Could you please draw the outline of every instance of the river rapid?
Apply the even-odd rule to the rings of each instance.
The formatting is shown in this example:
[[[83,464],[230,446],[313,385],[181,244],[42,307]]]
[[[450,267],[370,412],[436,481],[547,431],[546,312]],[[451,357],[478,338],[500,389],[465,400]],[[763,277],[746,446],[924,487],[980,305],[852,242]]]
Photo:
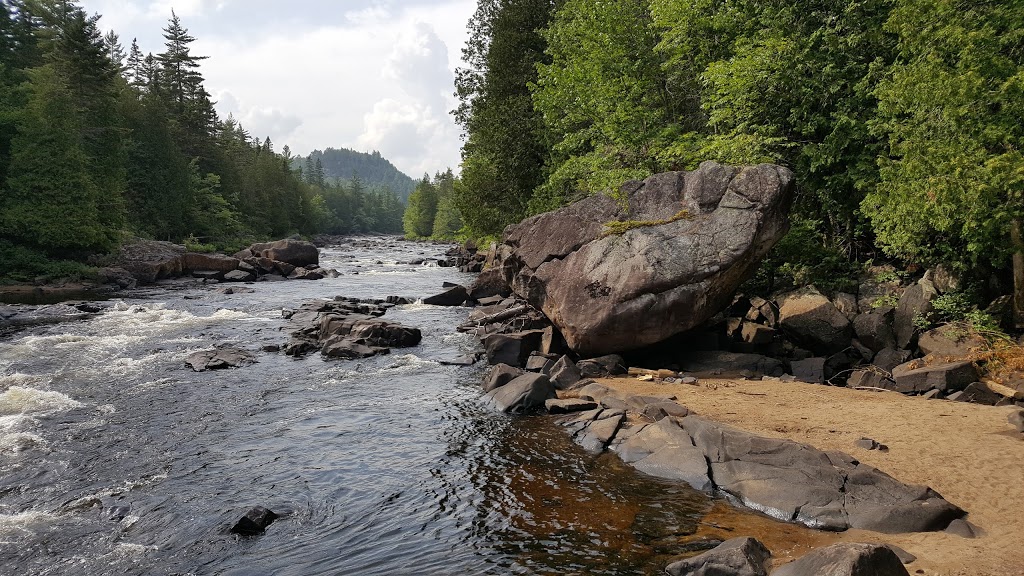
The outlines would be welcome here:
[[[0,574],[41,575],[164,574],[301,575],[324,574],[639,574],[660,572],[711,505],[708,497],[685,486],[641,475],[610,455],[594,456],[579,449],[550,417],[512,417],[491,412],[481,403],[480,378],[486,366],[454,367],[438,362],[478,350],[477,340],[454,330],[469,310],[412,304],[390,309],[384,318],[423,330],[421,345],[360,361],[325,361],[315,354],[301,360],[259,350],[288,341],[281,312],[311,298],[404,296],[420,298],[440,291],[442,282],[469,283],[473,277],[450,268],[408,262],[441,256],[446,247],[372,237],[321,250],[321,265],[341,271],[338,279],[250,283],[253,293],[223,294],[210,285],[156,287],[113,302],[107,312],[89,320],[23,330],[0,338]],[[183,362],[188,353],[227,343],[259,353],[257,364],[237,369],[194,374]],[[244,539],[226,531],[247,509],[258,504],[283,515],[263,535]]]

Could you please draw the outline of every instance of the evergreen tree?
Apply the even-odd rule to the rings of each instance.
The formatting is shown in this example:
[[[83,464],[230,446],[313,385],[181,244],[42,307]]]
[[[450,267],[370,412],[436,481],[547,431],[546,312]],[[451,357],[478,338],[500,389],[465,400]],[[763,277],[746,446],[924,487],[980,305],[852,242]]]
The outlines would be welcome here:
[[[107,54],[108,58],[115,68],[118,73],[123,73],[127,68],[126,57],[118,35],[113,30],[109,30],[103,37],[105,46],[107,50]],[[137,50],[137,46],[133,42],[133,47]]]
[[[436,188],[431,182],[429,176],[425,174],[410,197],[403,218],[403,228],[408,238],[427,238],[433,233],[435,216],[437,211],[438,199],[438,193]]]
[[[74,97],[53,64],[30,70],[30,89],[27,103],[19,118],[17,135],[12,142],[13,152],[8,170],[0,212],[0,235],[19,244],[41,250],[53,256],[66,257],[86,252],[108,250],[114,245],[116,230],[105,226],[102,211],[105,203],[102,192],[93,181],[88,170],[89,159],[81,145],[81,130]]]
[[[456,189],[456,203],[467,226],[473,234],[497,234],[508,224],[519,221],[528,213],[528,206],[535,188],[543,182],[543,166],[548,154],[541,116],[534,108],[528,86],[537,80],[537,65],[549,61],[544,52],[546,43],[542,33],[555,10],[552,0],[482,0],[469,26],[471,36],[462,54],[469,67],[458,71],[456,85],[461,104],[455,113],[456,120],[466,129],[467,139],[463,148],[462,185]]]

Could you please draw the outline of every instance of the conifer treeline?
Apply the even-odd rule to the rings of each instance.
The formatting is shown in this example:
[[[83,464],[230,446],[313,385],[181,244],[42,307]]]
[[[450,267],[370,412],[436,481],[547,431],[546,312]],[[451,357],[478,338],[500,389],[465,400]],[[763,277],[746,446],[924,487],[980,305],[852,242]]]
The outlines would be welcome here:
[[[736,164],[775,162],[794,169],[800,187],[791,236],[777,249],[773,261],[797,280],[835,282],[859,260],[893,258],[927,267],[940,261],[985,283],[1007,283],[1012,253],[1021,253],[1024,204],[1024,2],[1010,0],[479,0],[456,84],[462,103],[455,116],[468,133],[455,198],[470,235],[498,234],[506,224],[599,191],[615,190],[622,181],[668,170],[693,169],[704,159]]]
[[[229,248],[257,239],[322,232],[401,231],[402,206],[387,189],[369,189],[358,180],[342,185],[327,182],[322,175],[293,173],[288,146],[278,153],[270,140],[254,138],[234,118],[219,119],[199,68],[204,57],[191,53],[192,36],[173,13],[164,31],[165,50],[158,54],[143,54],[134,40],[126,52],[115,33],[101,34],[98,15],[91,16],[68,0],[0,0],[0,248],[19,262],[41,259],[72,259],[113,249],[127,232],[161,240],[184,241]]]

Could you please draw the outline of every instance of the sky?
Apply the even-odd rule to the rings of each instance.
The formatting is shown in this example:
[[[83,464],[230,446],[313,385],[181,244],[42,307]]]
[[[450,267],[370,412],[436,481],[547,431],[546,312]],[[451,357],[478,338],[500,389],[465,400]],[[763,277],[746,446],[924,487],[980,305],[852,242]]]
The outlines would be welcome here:
[[[456,105],[453,80],[467,36],[466,25],[476,6],[475,0],[146,0],[82,0],[86,12],[101,14],[100,28],[117,32],[126,51],[135,37],[143,52],[163,52],[162,32],[173,9],[193,37],[192,54],[209,58],[201,63],[207,90],[212,94],[222,118],[232,113],[253,136],[270,137],[279,152],[287,144],[294,154],[306,155],[314,149],[345,147],[366,152],[376,150],[413,178],[459,166],[460,132],[449,113]]]

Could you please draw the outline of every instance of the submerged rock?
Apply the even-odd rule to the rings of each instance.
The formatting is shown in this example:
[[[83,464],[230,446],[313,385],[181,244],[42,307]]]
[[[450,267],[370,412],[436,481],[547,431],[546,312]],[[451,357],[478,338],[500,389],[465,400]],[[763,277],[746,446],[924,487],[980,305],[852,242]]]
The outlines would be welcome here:
[[[768,576],[768,565],[771,554],[765,546],[756,539],[748,537],[741,537],[728,540],[713,549],[700,555],[673,563],[667,566],[665,570],[670,576]]]
[[[263,533],[269,525],[273,523],[279,516],[279,515],[270,510],[260,506],[256,506],[251,509],[231,527],[230,532],[244,536],[253,536]]]
[[[659,174],[642,181],[624,184],[628,208],[601,194],[557,210],[533,217],[507,228],[496,261],[514,292],[544,312],[574,351],[589,356],[636,349],[699,326],[731,302],[735,290],[788,228],[787,213],[792,198],[793,176],[788,169],[771,165],[736,168],[705,161],[697,171]],[[621,222],[614,231],[604,225]]]
[[[220,347],[215,349],[197,352],[189,355],[185,361],[194,371],[199,372],[203,371],[241,367],[256,362],[254,355],[246,350],[230,347]]]

